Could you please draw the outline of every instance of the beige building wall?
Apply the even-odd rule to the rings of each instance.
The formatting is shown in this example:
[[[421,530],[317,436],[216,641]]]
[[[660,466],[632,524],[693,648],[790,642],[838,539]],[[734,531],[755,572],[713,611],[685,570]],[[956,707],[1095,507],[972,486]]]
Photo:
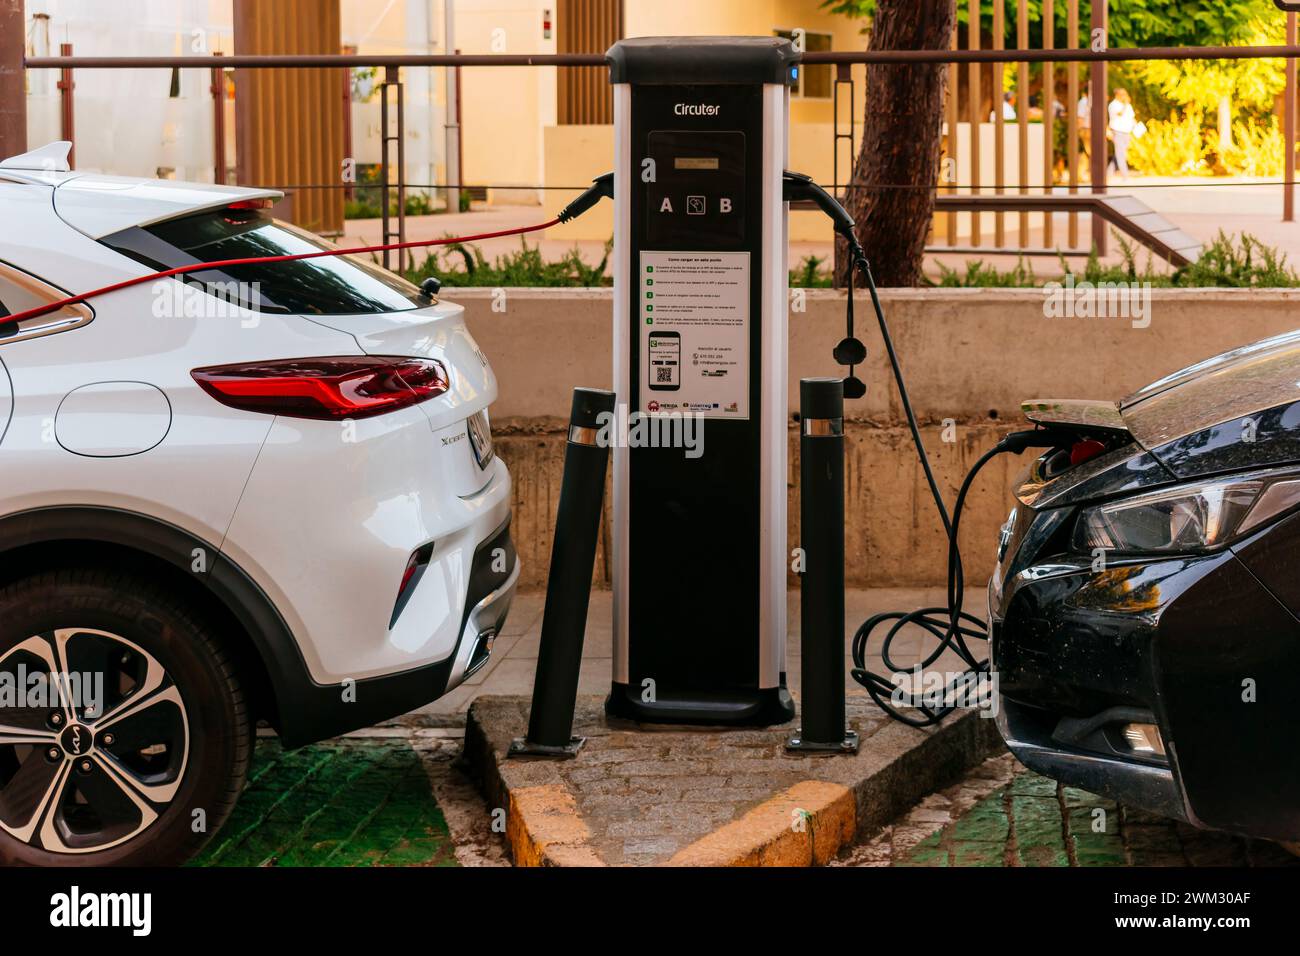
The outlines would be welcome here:
[[[489,186],[490,203],[540,205],[556,212],[594,177],[612,166],[612,129],[607,126],[557,126],[557,71],[553,68],[470,67],[461,70],[462,184]],[[455,3],[455,48],[464,53],[556,53],[559,5],[555,0],[400,0],[387,4],[342,0],[343,36],[365,52],[414,52],[411,20],[427,3],[431,52],[443,52],[444,2]],[[626,36],[683,35],[771,35],[774,30],[800,30],[830,36],[832,49],[850,50],[866,47],[861,22],[829,13],[815,0],[624,0]],[[831,178],[832,98],[794,98],[791,106],[791,164],[827,183]],[[446,182],[442,121],[447,104],[446,70],[430,70],[428,95],[421,99],[413,70],[404,71],[410,111],[427,108],[435,114],[430,143],[418,143],[408,118],[408,180],[423,157],[430,157],[437,181]],[[371,102],[354,108],[354,150],[362,161],[376,161],[378,105]],[[609,238],[613,219],[603,209],[553,233],[560,238]],[[824,239],[830,235],[814,214],[795,214],[792,224],[793,238]],[[861,108],[863,67],[855,68]],[[851,119],[846,96],[840,112],[845,124]],[[846,148],[840,160],[847,171],[853,159]],[[544,21],[550,16],[550,36],[545,36]],[[572,192],[553,188],[575,186]]]
[[[516,68],[484,67],[461,69],[462,184],[490,186],[490,203],[539,205],[542,192],[535,187],[544,182],[542,130],[556,122],[556,71],[552,68]],[[555,52],[554,0],[398,0],[392,3],[343,1],[343,39],[357,45],[361,53],[445,52],[445,2],[454,2],[455,28],[452,48],[466,54]],[[439,183],[446,183],[445,142],[445,113],[448,104],[447,69],[405,69],[401,73],[406,87],[408,181],[423,182],[429,174]],[[378,101],[354,106],[354,148],[361,162],[378,162]],[[415,25],[421,17],[428,23],[428,43],[423,42]],[[544,37],[544,18],[549,9],[552,21],[551,38]],[[430,110],[429,123],[415,123],[419,110]],[[426,174],[420,170],[422,162],[432,165]],[[428,143],[421,141],[421,130],[427,130]]]
[[[489,201],[495,204],[540,204],[543,196],[535,187],[545,181],[543,129],[556,123],[556,72],[555,68],[517,67],[482,67],[462,69],[461,118],[463,151],[462,182],[472,185],[490,184]],[[555,53],[554,4],[551,0],[457,0],[455,45],[464,53]],[[548,8],[552,15],[551,38],[544,37],[543,16]]]
[[[442,52],[441,0],[398,0],[382,3],[343,0],[343,43],[363,54],[425,54]],[[404,85],[406,183],[421,185],[439,180],[443,151],[443,82],[441,70],[404,69],[399,72]],[[376,164],[381,159],[381,103],[376,95],[367,101],[351,103],[351,157],[359,164]],[[384,71],[378,70],[375,77],[376,84],[382,80]]]

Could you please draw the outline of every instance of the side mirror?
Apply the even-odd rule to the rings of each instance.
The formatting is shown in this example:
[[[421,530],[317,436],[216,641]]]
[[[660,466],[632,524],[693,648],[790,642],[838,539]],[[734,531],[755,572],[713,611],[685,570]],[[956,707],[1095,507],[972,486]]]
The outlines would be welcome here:
[[[422,281],[419,287],[421,296],[429,299],[433,299],[441,289],[441,281],[436,277],[430,276]]]

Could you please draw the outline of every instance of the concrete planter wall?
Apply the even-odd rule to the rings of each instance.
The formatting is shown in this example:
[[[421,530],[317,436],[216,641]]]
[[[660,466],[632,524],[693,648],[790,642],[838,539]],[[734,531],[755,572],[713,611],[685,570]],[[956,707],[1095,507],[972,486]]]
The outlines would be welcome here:
[[[1028,398],[1118,398],[1169,372],[1213,354],[1300,326],[1299,290],[1152,290],[1149,313],[1140,319],[1047,317],[1042,290],[886,290],[882,299],[931,458],[949,502],[970,464],[1005,431],[1024,426],[1018,403]],[[495,368],[502,387],[491,412],[499,451],[511,467],[515,482],[515,537],[524,562],[524,586],[544,585],[561,470],[565,425],[573,386],[611,387],[611,294],[610,290],[510,289],[495,295],[490,289],[455,289],[446,297],[466,306],[469,327]],[[867,398],[850,404],[847,473],[847,581],[852,586],[942,585],[946,567],[944,538],[914,453],[868,298],[856,302],[859,333],[868,346]],[[983,581],[991,569],[997,530],[1010,507],[1010,485],[1027,461],[1004,456],[987,466],[970,498],[961,536],[968,581]],[[829,349],[844,333],[844,294],[810,289],[802,311],[790,315],[790,407],[797,410],[797,381],[802,376],[838,374]],[[797,545],[797,435],[790,431],[790,544]],[[597,586],[607,583],[604,559],[609,545],[607,522],[596,571]]]

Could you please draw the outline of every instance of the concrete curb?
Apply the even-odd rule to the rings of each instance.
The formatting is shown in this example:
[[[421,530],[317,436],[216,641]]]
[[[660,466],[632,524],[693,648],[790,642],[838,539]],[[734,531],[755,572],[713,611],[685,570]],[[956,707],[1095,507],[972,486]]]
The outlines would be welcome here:
[[[479,783],[494,819],[494,827],[500,827],[495,816],[505,810],[505,835],[512,859],[517,866],[605,866],[589,843],[589,832],[578,811],[575,797],[561,777],[554,763],[540,760],[517,760],[506,767],[504,755],[511,739],[522,734],[527,725],[526,698],[500,697],[484,699],[508,705],[524,702],[519,729],[508,731],[505,737],[487,728],[475,712],[481,710],[477,701],[472,704],[467,718],[463,756],[471,773]]]
[[[853,758],[805,758],[801,768],[808,779],[783,789],[747,810],[739,799],[735,818],[681,848],[661,863],[671,866],[822,866],[853,841],[869,837],[926,795],[942,787],[1003,747],[992,721],[968,711],[947,720],[937,728],[923,731],[890,722],[864,740],[862,753]],[[510,740],[525,733],[529,701],[522,697],[480,697],[469,707],[463,757],[485,793],[491,813],[505,812],[505,832],[516,866],[607,866],[597,847],[597,840],[580,809],[581,784],[565,779],[582,762],[504,759]],[[575,732],[590,737],[589,747],[598,746],[598,738],[617,732],[624,735],[635,725],[606,721],[599,711],[599,698],[580,699]],[[649,751],[664,729],[642,735]],[[772,746],[778,748],[782,731],[772,731]],[[726,739],[727,731],[717,731],[717,739]]]
[[[510,793],[506,832],[513,859],[518,866],[604,866],[603,862],[588,844],[589,832],[578,811],[574,795],[562,784],[547,784],[533,787],[525,787]]]
[[[670,866],[804,866],[823,865],[833,858],[841,847],[853,840],[856,830],[856,806],[853,792],[839,784],[810,780],[791,787],[746,813],[738,819],[681,850],[666,863]]]

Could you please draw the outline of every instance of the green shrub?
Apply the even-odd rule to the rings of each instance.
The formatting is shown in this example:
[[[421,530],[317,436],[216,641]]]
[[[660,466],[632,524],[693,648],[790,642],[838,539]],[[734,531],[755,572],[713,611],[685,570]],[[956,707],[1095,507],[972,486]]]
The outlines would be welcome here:
[[[1284,254],[1247,233],[1233,236],[1220,231],[1195,263],[1170,271],[1149,251],[1140,265],[1138,245],[1117,233],[1111,233],[1120,250],[1120,262],[1103,264],[1094,249],[1078,270],[1061,254],[1061,275],[1038,277],[1029,261],[1020,257],[1011,269],[1002,270],[979,259],[966,262],[963,270],[938,263],[939,279],[924,278],[925,286],[940,288],[1035,288],[1047,280],[1073,275],[1076,281],[1148,283],[1154,287],[1261,288],[1300,288],[1300,277],[1288,264]],[[431,249],[422,263],[403,274],[415,284],[432,275],[449,287],[609,287],[613,280],[605,274],[613,242],[606,242],[602,261],[590,266],[575,247],[554,261],[546,261],[538,248],[521,239],[520,248],[488,261],[479,246],[458,243]],[[790,287],[829,288],[833,278],[824,258],[809,255],[790,274]]]
[[[382,214],[380,199],[381,189],[373,187],[361,186],[354,189],[353,199],[345,201],[344,213],[345,219],[381,218]],[[434,206],[430,195],[426,193],[408,193],[405,202],[405,212],[407,216],[422,216],[444,213],[444,208]],[[471,205],[468,191],[461,190],[460,195],[460,206],[462,212],[468,211]],[[389,214],[395,217],[397,209],[396,200],[391,199],[389,205]]]
[[[428,194],[422,193],[415,193],[406,195],[405,210],[407,216],[431,215],[439,211],[434,208]]]
[[[1174,284],[1172,274],[1167,271],[1158,271],[1155,264],[1154,254],[1148,249],[1144,266],[1140,270],[1137,264],[1137,245],[1112,230],[1111,235],[1120,248],[1121,263],[1104,264],[1100,261],[1095,247],[1091,248],[1082,272],[1075,272],[1064,255],[1060,253],[1059,258],[1063,277],[1073,275],[1077,281],[1086,281],[1094,284],[1119,282],[1132,283],[1148,283],[1154,287],[1167,287]]]
[[[1265,122],[1250,120],[1234,123],[1232,129],[1232,145],[1218,158],[1221,165],[1231,174],[1250,176],[1277,176],[1282,174],[1285,148],[1283,132],[1276,116],[1269,116]],[[1217,146],[1217,134],[1215,140]]]
[[[422,263],[404,273],[407,279],[417,284],[430,276],[437,276],[446,287],[595,287],[612,285],[612,279],[604,275],[613,241],[606,242],[603,257],[597,265],[588,265],[575,247],[557,260],[546,262],[537,246],[530,246],[521,238],[521,249],[498,256],[490,264],[478,246],[458,243],[431,249]]]
[[[1287,264],[1285,254],[1264,244],[1248,233],[1241,233],[1239,241],[1220,230],[1216,237],[1203,251],[1197,261],[1178,270],[1174,275],[1174,284],[1187,287],[1226,287],[1279,288],[1300,286],[1300,277]]]
[[[346,220],[359,219],[379,218],[382,214],[382,209],[377,200],[373,201],[361,197],[361,190],[356,190],[357,199],[345,200],[344,215]]]
[[[1157,265],[1154,254],[1148,250],[1145,263],[1139,267],[1137,245],[1119,234],[1111,233],[1121,250],[1121,262],[1102,263],[1093,248],[1080,271],[1071,266],[1064,255],[1060,256],[1062,277],[1072,275],[1078,281],[1148,283],[1154,287],[1207,288],[1283,288],[1300,287],[1300,277],[1287,263],[1285,254],[1264,244],[1248,233],[1230,235],[1220,230],[1215,239],[1205,246],[1198,261],[1168,272]],[[939,262],[940,279],[925,279],[927,286],[951,288],[984,287],[1036,287],[1040,284],[1027,264],[1020,260],[1012,269],[1002,271],[977,259],[967,263],[964,273]]]
[[[1203,113],[1190,108],[1182,118],[1173,113],[1167,120],[1152,120],[1147,123],[1144,136],[1131,138],[1127,160],[1131,167],[1151,175],[1174,176],[1207,174],[1211,172],[1208,163]]]
[[[985,288],[1004,287],[1035,287],[1037,283],[1031,266],[1021,256],[1013,268],[1004,272],[978,259],[967,261],[964,274],[941,263],[937,263],[941,275],[937,282],[926,278],[922,281],[928,286],[947,288],[970,287]]]
[[[827,258],[809,255],[804,257],[796,268],[789,273],[789,285],[793,288],[828,288],[833,286],[833,274],[831,269],[822,269],[823,264],[827,262]]]

